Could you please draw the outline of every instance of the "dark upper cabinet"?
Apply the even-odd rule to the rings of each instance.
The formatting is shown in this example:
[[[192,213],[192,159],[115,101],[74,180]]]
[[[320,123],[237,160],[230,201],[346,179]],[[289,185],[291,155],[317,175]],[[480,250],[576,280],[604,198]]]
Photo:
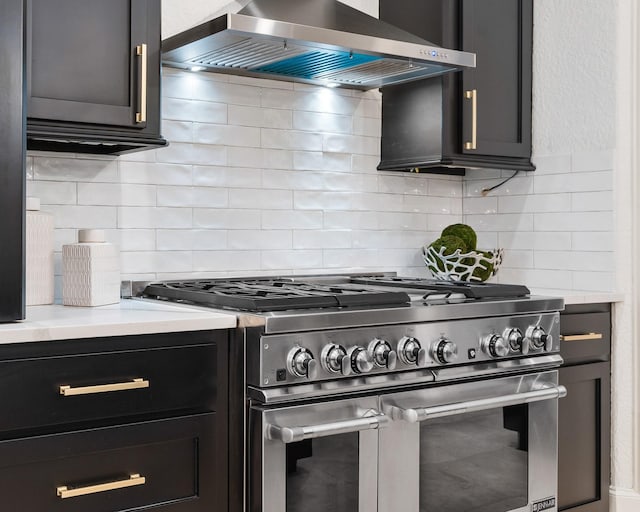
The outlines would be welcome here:
[[[533,0],[380,0],[380,18],[438,45],[477,53],[477,67],[439,77],[383,88],[383,117],[380,170],[442,170],[446,168],[482,167],[521,170],[534,170],[531,160],[531,111]]]
[[[117,153],[166,145],[160,134],[160,0],[39,0],[27,0],[27,126],[28,148],[35,149],[106,153]]]

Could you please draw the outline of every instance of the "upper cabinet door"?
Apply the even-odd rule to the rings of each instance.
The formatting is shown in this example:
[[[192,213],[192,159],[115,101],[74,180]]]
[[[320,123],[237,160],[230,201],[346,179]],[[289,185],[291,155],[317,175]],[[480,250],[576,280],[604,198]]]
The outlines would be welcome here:
[[[148,73],[147,0],[29,0],[27,19],[27,72],[28,118],[34,119],[105,125],[134,128],[146,128],[147,79]]]
[[[487,155],[507,157],[529,157],[531,152],[531,88],[532,26],[533,6],[531,0],[462,0],[461,21],[461,46],[463,50],[477,53],[477,68],[463,70],[461,74],[462,125],[460,151],[468,155]]]

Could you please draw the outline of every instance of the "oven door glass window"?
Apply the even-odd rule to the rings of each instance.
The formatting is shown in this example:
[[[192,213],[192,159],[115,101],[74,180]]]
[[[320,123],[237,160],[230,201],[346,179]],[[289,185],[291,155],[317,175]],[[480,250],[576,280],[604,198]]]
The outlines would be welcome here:
[[[507,512],[526,507],[528,503],[528,477],[529,455],[528,428],[528,405],[513,406],[428,420],[420,423],[420,512]]]
[[[359,433],[350,433],[301,441],[287,445],[286,512],[353,512],[359,510]]]

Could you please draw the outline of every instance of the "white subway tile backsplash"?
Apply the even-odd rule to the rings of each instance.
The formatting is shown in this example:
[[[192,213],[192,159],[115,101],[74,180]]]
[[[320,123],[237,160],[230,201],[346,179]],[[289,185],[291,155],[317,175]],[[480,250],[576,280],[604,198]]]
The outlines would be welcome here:
[[[229,207],[234,208],[257,208],[263,210],[273,209],[282,210],[291,210],[293,207],[293,192],[290,190],[271,190],[267,193],[261,189],[229,189]]]
[[[77,203],[83,205],[127,206],[156,206],[156,186],[152,185],[122,184],[90,183],[78,183]]]
[[[336,248],[352,248],[352,231],[346,230],[297,230],[293,231],[293,249],[313,249]]]
[[[257,210],[208,209],[200,208],[193,209],[193,224],[194,228],[212,229],[260,229],[261,225],[261,212]]]
[[[260,147],[260,128],[245,126],[222,125],[195,123],[194,130],[193,141],[199,144],[225,146],[234,146],[256,148]]]
[[[505,247],[505,259],[496,279],[501,282],[522,282],[533,288],[608,290],[613,288],[613,151],[535,155],[536,172],[524,172],[482,197],[482,189],[497,185],[514,171],[497,169],[469,169],[465,177],[376,171],[380,161],[381,95],[379,91],[332,90],[313,86],[208,73],[198,74],[166,68],[163,79],[163,131],[171,146],[114,157],[30,152],[27,159],[28,193],[41,196],[44,211],[51,211],[56,219],[56,249],[75,240],[78,228],[91,227],[106,229],[108,238],[121,247],[123,277],[145,280],[240,275],[388,270],[411,276],[429,277],[420,249],[438,237],[445,226],[464,221],[478,230],[478,248]]]
[[[164,186],[157,187],[157,206],[187,207],[214,208],[225,208],[229,206],[229,191],[224,188],[198,187]]]
[[[108,229],[117,227],[117,207],[99,206],[51,205],[43,205],[42,209],[52,213],[54,217],[54,224],[56,228],[70,228],[83,229],[87,228],[96,229]]]
[[[322,228],[323,218],[323,211],[308,211],[294,210],[288,211],[282,210],[275,210],[271,211],[262,211],[262,228],[269,229],[318,229]]]
[[[40,181],[34,181],[28,180],[26,188],[27,196],[39,198],[42,204],[76,204],[78,201],[77,192],[78,184],[74,182]]]
[[[353,131],[353,116],[330,114],[318,112],[311,112],[295,111],[293,114],[293,128],[297,130],[317,132],[351,134]]]
[[[322,266],[322,250],[302,250],[277,250],[273,251],[267,250],[261,252],[262,263],[261,264],[261,269],[269,270],[278,269],[288,269],[295,268],[299,269],[318,268]]]
[[[284,129],[291,129],[293,126],[293,112],[289,110],[273,109],[269,109],[257,107],[250,107],[235,105],[229,105],[228,115],[230,125]]]
[[[188,165],[169,164],[157,163],[120,161],[120,169],[121,183],[153,184],[166,185],[192,185],[192,167]]]
[[[261,144],[263,148],[273,149],[290,150],[321,151],[323,147],[322,135],[316,133],[302,132],[291,130],[283,130],[263,128],[261,131]]]
[[[229,249],[238,250],[281,250],[293,248],[292,235],[292,231],[288,230],[264,230],[256,229],[254,230],[230,230],[227,237]],[[315,233],[311,230],[310,233]]]
[[[162,104],[163,123],[162,128],[165,133],[167,120],[184,121],[192,123],[196,122],[203,123],[214,123],[223,124],[227,122],[228,105],[221,103],[216,103],[186,99],[168,98],[164,97]]]
[[[167,163],[186,164],[209,165],[225,165],[227,162],[227,148],[223,146],[218,146],[201,144],[174,143],[165,148],[157,150],[157,157],[158,162]]]
[[[114,158],[104,159],[71,158],[59,157],[35,157],[33,161],[33,176],[35,180],[71,181],[76,182],[96,182],[100,183],[117,182],[119,179],[118,166],[118,160]]]

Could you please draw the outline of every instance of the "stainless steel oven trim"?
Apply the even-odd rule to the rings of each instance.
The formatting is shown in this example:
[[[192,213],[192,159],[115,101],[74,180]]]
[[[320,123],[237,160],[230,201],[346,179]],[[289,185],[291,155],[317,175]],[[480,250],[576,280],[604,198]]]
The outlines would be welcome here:
[[[415,390],[381,396],[382,410],[390,415],[394,413],[393,408],[408,410],[412,409],[445,407],[458,408],[464,403],[477,405],[484,399],[487,407],[502,407],[496,397],[503,395],[521,395],[525,402],[532,392],[543,390],[544,395],[549,392],[546,399],[529,403],[529,456],[528,487],[529,503],[525,506],[508,512],[529,512],[533,503],[542,499],[557,496],[557,423],[558,415],[557,400],[565,391],[563,387],[558,385],[558,371],[547,371],[537,373],[456,385]],[[394,421],[389,428],[380,431],[379,473],[381,482],[387,482],[393,478],[393,484],[380,487],[379,507],[378,512],[419,512],[419,471],[420,465],[419,448],[420,422]],[[411,456],[412,452],[418,452],[418,456]]]
[[[524,371],[543,371],[559,367],[563,361],[560,355],[553,354],[510,360],[489,362],[471,365],[430,370],[425,369],[411,372],[392,374],[374,375],[341,380],[279,387],[266,389],[249,386],[248,391],[249,397],[260,403],[277,405],[294,401],[309,400],[319,398],[338,397],[356,392],[381,393],[407,386],[428,385],[434,382],[452,382],[468,380],[473,378],[490,376],[496,377]]]
[[[378,432],[390,423],[389,419],[378,411],[379,400],[377,396],[370,397],[270,409],[257,406],[251,408],[251,442],[255,444],[250,449],[255,471],[252,475],[252,496],[258,490],[254,487],[259,485],[260,504],[249,503],[250,510],[260,510],[260,512],[286,512],[286,444],[306,438],[335,435],[350,432],[359,432],[359,510],[353,512],[377,512],[378,460]],[[291,433],[294,438],[289,441],[289,433],[285,433],[287,428],[292,429]]]

